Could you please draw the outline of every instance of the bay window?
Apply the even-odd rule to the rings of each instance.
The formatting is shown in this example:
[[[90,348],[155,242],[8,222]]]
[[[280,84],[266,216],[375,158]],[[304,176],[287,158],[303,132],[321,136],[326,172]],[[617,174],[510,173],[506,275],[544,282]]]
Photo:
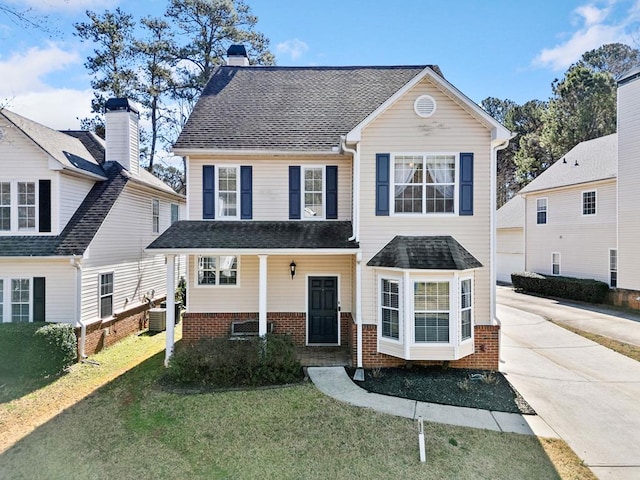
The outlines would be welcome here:
[[[449,286],[449,281],[443,281],[439,282],[414,282],[414,316],[415,342],[430,342],[432,343],[449,342],[449,321],[450,317]]]
[[[399,319],[400,315],[399,280],[381,279],[381,311],[382,337],[398,340],[400,330]]]
[[[471,279],[463,279],[460,283],[460,332],[462,341],[470,339],[472,336],[472,305],[473,301],[472,290],[472,283]]]

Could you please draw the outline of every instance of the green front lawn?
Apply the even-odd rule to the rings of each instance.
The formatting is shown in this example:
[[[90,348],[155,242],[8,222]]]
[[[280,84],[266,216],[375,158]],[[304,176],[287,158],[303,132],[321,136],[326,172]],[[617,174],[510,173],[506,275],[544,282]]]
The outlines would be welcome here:
[[[163,353],[158,353],[57,416],[21,440],[0,456],[0,478],[5,479],[200,479],[230,478],[239,479],[379,478],[462,479],[515,479],[593,478],[563,442],[539,439],[535,437],[426,423],[427,464],[419,463],[417,425],[412,421],[346,405],[323,395],[311,384],[272,389],[188,394],[171,393],[159,387],[157,381],[162,372]],[[44,398],[55,383],[35,393]],[[19,408],[20,403],[12,402],[5,407]],[[109,364],[109,359],[102,356],[102,365]]]

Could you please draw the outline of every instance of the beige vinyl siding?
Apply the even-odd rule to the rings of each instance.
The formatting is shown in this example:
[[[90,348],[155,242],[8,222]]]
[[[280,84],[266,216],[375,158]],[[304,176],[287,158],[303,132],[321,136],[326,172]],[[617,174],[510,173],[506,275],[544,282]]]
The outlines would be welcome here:
[[[552,274],[552,252],[560,252],[560,275],[582,278],[592,278],[609,283],[609,249],[616,247],[616,180],[597,182],[536,193],[526,194],[526,270],[546,274]],[[582,215],[582,192],[597,190],[597,215]],[[547,224],[540,225],[536,224],[536,199],[543,196],[548,198]]]
[[[396,235],[451,235],[484,265],[475,275],[475,323],[480,324],[491,324],[490,303],[490,233],[491,137],[489,130],[433,85],[427,78],[407,93],[363,131],[361,147],[361,208],[360,242],[364,265]],[[376,153],[446,153],[474,152],[474,216],[436,215],[375,216]],[[363,323],[377,323],[376,277],[373,269],[365,266],[363,270]],[[414,99],[423,94],[431,95],[437,101],[437,111],[431,118],[419,118],[413,110]],[[459,170],[459,158],[455,168]]]
[[[56,177],[57,181],[55,187],[52,183],[52,200],[60,206],[59,211],[59,231],[62,231],[94,185],[95,181],[70,175],[60,172]],[[52,226],[55,230],[55,222],[52,222]]]
[[[496,277],[499,282],[511,283],[511,273],[516,272],[521,272],[525,270],[524,251],[524,228],[505,228],[497,230],[497,236],[496,240],[497,244],[496,253]]]
[[[636,79],[626,84],[621,85],[618,89],[618,223],[618,287],[623,289],[640,290],[640,256],[637,251],[640,237],[640,165],[638,161],[640,157],[640,117],[638,113],[640,109],[640,80]]]
[[[154,298],[166,296],[166,265],[164,256],[145,253],[144,250],[159,234],[152,232],[152,199],[160,199],[160,234],[170,225],[170,203],[176,203],[175,199],[160,192],[154,194],[129,182],[118,198],[90,245],[83,261],[82,303],[83,307],[82,317],[84,321],[95,321],[98,317],[98,285],[100,273],[114,272],[114,311],[119,311],[144,302],[144,296],[153,293]],[[185,276],[185,258],[179,255],[176,259],[176,277]]]
[[[268,220],[279,221],[288,220],[289,204],[289,165],[312,166],[338,165],[338,220],[351,220],[352,198],[351,192],[352,176],[351,160],[349,156],[336,155],[334,156],[283,156],[266,158],[246,157],[228,157],[224,158],[208,157],[189,157],[188,177],[189,193],[189,220],[202,220],[202,166],[207,165],[221,166],[225,165],[234,166],[251,165],[253,178],[252,194],[253,208],[253,220]]]
[[[67,259],[28,258],[18,260],[0,259],[0,276],[3,280],[22,278],[45,277],[45,307],[46,321],[60,323],[75,323],[75,269]],[[8,287],[5,282],[5,292]],[[34,298],[31,294],[31,303]],[[33,288],[33,282],[30,287]]]
[[[307,312],[307,277],[312,276],[339,276],[339,298],[343,312],[352,312],[352,279],[352,255],[320,256],[283,255],[283,256],[270,255],[267,259],[267,311],[272,312]],[[239,257],[239,281],[237,286],[197,286],[197,256],[189,256],[188,311],[193,312],[257,312],[259,297],[259,260],[257,255],[244,255]],[[289,265],[293,259],[296,264],[296,276],[291,278]]]

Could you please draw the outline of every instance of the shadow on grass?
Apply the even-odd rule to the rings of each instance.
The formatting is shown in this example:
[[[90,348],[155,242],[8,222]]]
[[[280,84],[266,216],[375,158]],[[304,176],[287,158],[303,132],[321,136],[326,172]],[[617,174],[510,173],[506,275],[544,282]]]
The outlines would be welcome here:
[[[4,404],[32,393],[55,382],[66,374],[65,371],[57,375],[52,375],[45,377],[32,377],[20,374],[20,371],[13,374],[0,373],[0,404]]]

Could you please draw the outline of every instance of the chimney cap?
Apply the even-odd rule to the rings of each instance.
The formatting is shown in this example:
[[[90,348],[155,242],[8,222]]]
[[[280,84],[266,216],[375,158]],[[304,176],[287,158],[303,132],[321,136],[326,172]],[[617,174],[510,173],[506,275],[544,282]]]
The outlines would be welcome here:
[[[110,98],[105,104],[105,111],[119,111],[123,110],[131,112],[138,114],[139,112],[136,106],[129,99],[125,98]]]
[[[227,56],[241,56],[248,57],[246,49],[244,45],[240,44],[233,44],[228,48],[227,52]]]

